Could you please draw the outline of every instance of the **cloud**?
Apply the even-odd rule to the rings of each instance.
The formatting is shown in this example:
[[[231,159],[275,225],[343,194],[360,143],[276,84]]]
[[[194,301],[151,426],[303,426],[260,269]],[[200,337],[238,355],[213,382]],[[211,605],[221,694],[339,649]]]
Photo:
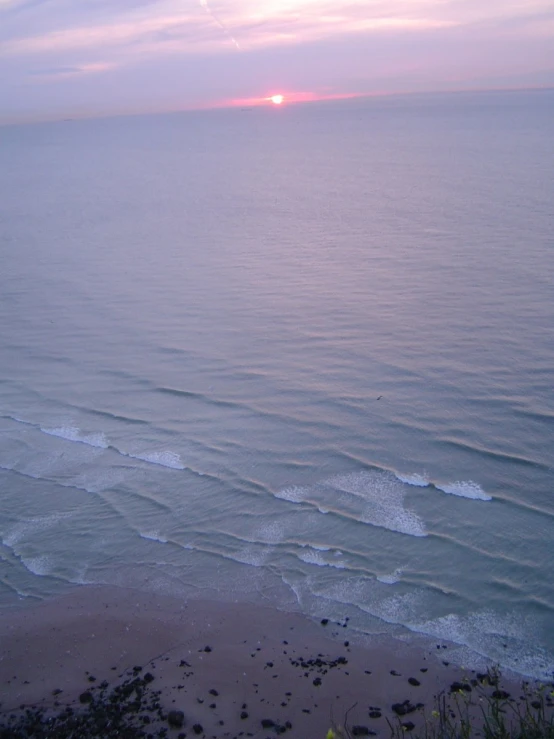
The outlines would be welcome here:
[[[211,15],[206,15],[206,1],[201,0],[195,5],[176,1],[159,3],[131,2],[111,4],[101,2],[93,7],[90,3],[78,4],[80,12],[73,25],[68,25],[68,16],[75,16],[75,8],[62,14],[63,0],[51,0],[48,5],[48,30],[29,34],[28,29],[34,27],[26,19],[15,27],[13,37],[4,39],[0,51],[3,55],[18,55],[112,47],[118,48],[143,42],[152,50],[153,34],[159,34],[160,53],[164,53],[162,34],[182,41],[181,53],[212,50],[214,42],[220,50],[228,48],[230,36],[239,37],[242,48],[252,48],[269,44],[274,45],[309,42],[318,39],[356,33],[418,30],[424,28],[438,28],[450,25],[454,21],[433,17],[425,11],[437,3],[421,0],[414,13],[414,4],[401,0],[386,3],[373,1],[325,3],[314,0],[297,0],[279,3],[239,0],[224,3],[211,1],[208,6]],[[12,0],[0,0],[9,9],[26,8],[29,16],[32,6],[17,4]]]
[[[123,103],[132,109],[174,108],[216,103],[227,100],[262,98],[279,87],[303,95],[337,95],[381,91],[407,91],[493,84],[512,85],[554,79],[554,9],[548,0],[309,0],[0,0],[0,97],[6,110],[27,109],[41,90],[51,89],[50,97],[36,97],[37,108],[70,107],[78,98],[83,109],[110,111]]]
[[[28,72],[31,77],[49,78],[70,77],[81,75],[99,73],[109,71],[116,67],[114,63],[100,62],[85,64],[78,66],[65,66],[36,69]]]

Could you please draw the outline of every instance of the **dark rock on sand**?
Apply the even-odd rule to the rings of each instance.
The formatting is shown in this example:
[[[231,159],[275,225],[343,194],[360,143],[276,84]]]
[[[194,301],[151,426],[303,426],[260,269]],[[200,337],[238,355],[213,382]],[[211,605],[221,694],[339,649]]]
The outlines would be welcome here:
[[[199,734],[203,733],[204,730],[201,724],[194,724],[193,726],[193,730],[195,734],[199,735]]]
[[[354,725],[351,730],[351,734],[354,736],[367,736],[374,735],[377,734],[366,726],[360,725]]]
[[[369,713],[369,717],[373,719],[376,719],[381,718],[382,714],[383,713],[379,710],[370,710]]]
[[[411,676],[408,680],[409,684],[413,686],[419,686],[422,684],[416,678],[412,677]]]
[[[493,690],[492,696],[494,699],[499,700],[507,700],[510,696],[510,695],[507,691],[498,689],[494,691]]]
[[[272,728],[276,725],[274,721],[270,719],[263,719],[261,722],[262,727],[267,729],[268,728]]]
[[[184,725],[184,721],[185,717],[183,712],[179,710],[173,710],[168,713],[168,723],[170,727],[176,728],[180,728]]]
[[[406,722],[403,722],[401,725],[404,731],[412,731],[415,727],[414,723],[410,721]]]
[[[391,706],[392,710],[399,716],[403,716],[415,711],[417,707],[408,700],[406,700],[401,703],[396,703]]]
[[[451,693],[463,691],[470,692],[472,691],[472,686],[468,683],[455,681],[451,684],[450,689]]]
[[[240,715],[240,718],[243,720],[247,719],[249,716],[249,714],[245,711],[243,710]]]
[[[79,699],[80,703],[84,704],[89,703],[93,700],[93,697],[90,691],[86,691],[81,694],[80,693]]]

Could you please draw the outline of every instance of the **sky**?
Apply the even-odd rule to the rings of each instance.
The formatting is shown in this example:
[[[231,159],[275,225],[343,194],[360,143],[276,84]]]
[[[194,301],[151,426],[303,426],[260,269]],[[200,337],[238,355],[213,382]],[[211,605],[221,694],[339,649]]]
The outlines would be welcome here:
[[[488,89],[554,87],[554,0],[0,0],[0,122],[190,109],[215,106],[269,104],[271,95],[284,94],[284,103],[361,95]]]

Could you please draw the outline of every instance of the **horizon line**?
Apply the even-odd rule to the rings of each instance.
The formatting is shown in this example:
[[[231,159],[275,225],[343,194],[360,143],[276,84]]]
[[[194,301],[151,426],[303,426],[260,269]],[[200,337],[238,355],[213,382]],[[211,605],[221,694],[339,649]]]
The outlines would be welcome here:
[[[210,111],[232,110],[239,111],[261,109],[270,109],[275,107],[271,102],[271,98],[277,91],[261,97],[239,98],[179,108],[167,108],[156,110],[137,110],[78,113],[67,112],[44,117],[0,119],[0,127],[36,125],[50,123],[76,122],[90,120],[100,120],[116,118],[181,114]],[[554,91],[554,85],[477,88],[467,88],[452,90],[438,90],[434,89],[414,91],[374,91],[370,92],[322,94],[301,91],[283,92],[284,98],[282,109],[292,106],[307,105],[318,103],[329,103],[349,100],[400,97],[414,97],[424,95],[451,95],[532,92],[545,92]]]

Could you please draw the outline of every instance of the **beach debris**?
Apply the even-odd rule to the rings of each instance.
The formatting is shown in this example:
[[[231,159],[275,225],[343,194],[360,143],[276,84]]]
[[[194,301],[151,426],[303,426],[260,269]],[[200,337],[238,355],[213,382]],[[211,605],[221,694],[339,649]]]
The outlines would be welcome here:
[[[179,728],[183,727],[185,720],[184,712],[179,710],[171,710],[168,714],[167,720],[169,725],[174,728]]]
[[[400,716],[402,716],[415,712],[418,706],[414,705],[408,699],[400,703],[396,703],[391,706],[393,712]]]
[[[356,725],[351,727],[351,732],[352,736],[365,736],[376,735],[376,732],[363,725]]]

